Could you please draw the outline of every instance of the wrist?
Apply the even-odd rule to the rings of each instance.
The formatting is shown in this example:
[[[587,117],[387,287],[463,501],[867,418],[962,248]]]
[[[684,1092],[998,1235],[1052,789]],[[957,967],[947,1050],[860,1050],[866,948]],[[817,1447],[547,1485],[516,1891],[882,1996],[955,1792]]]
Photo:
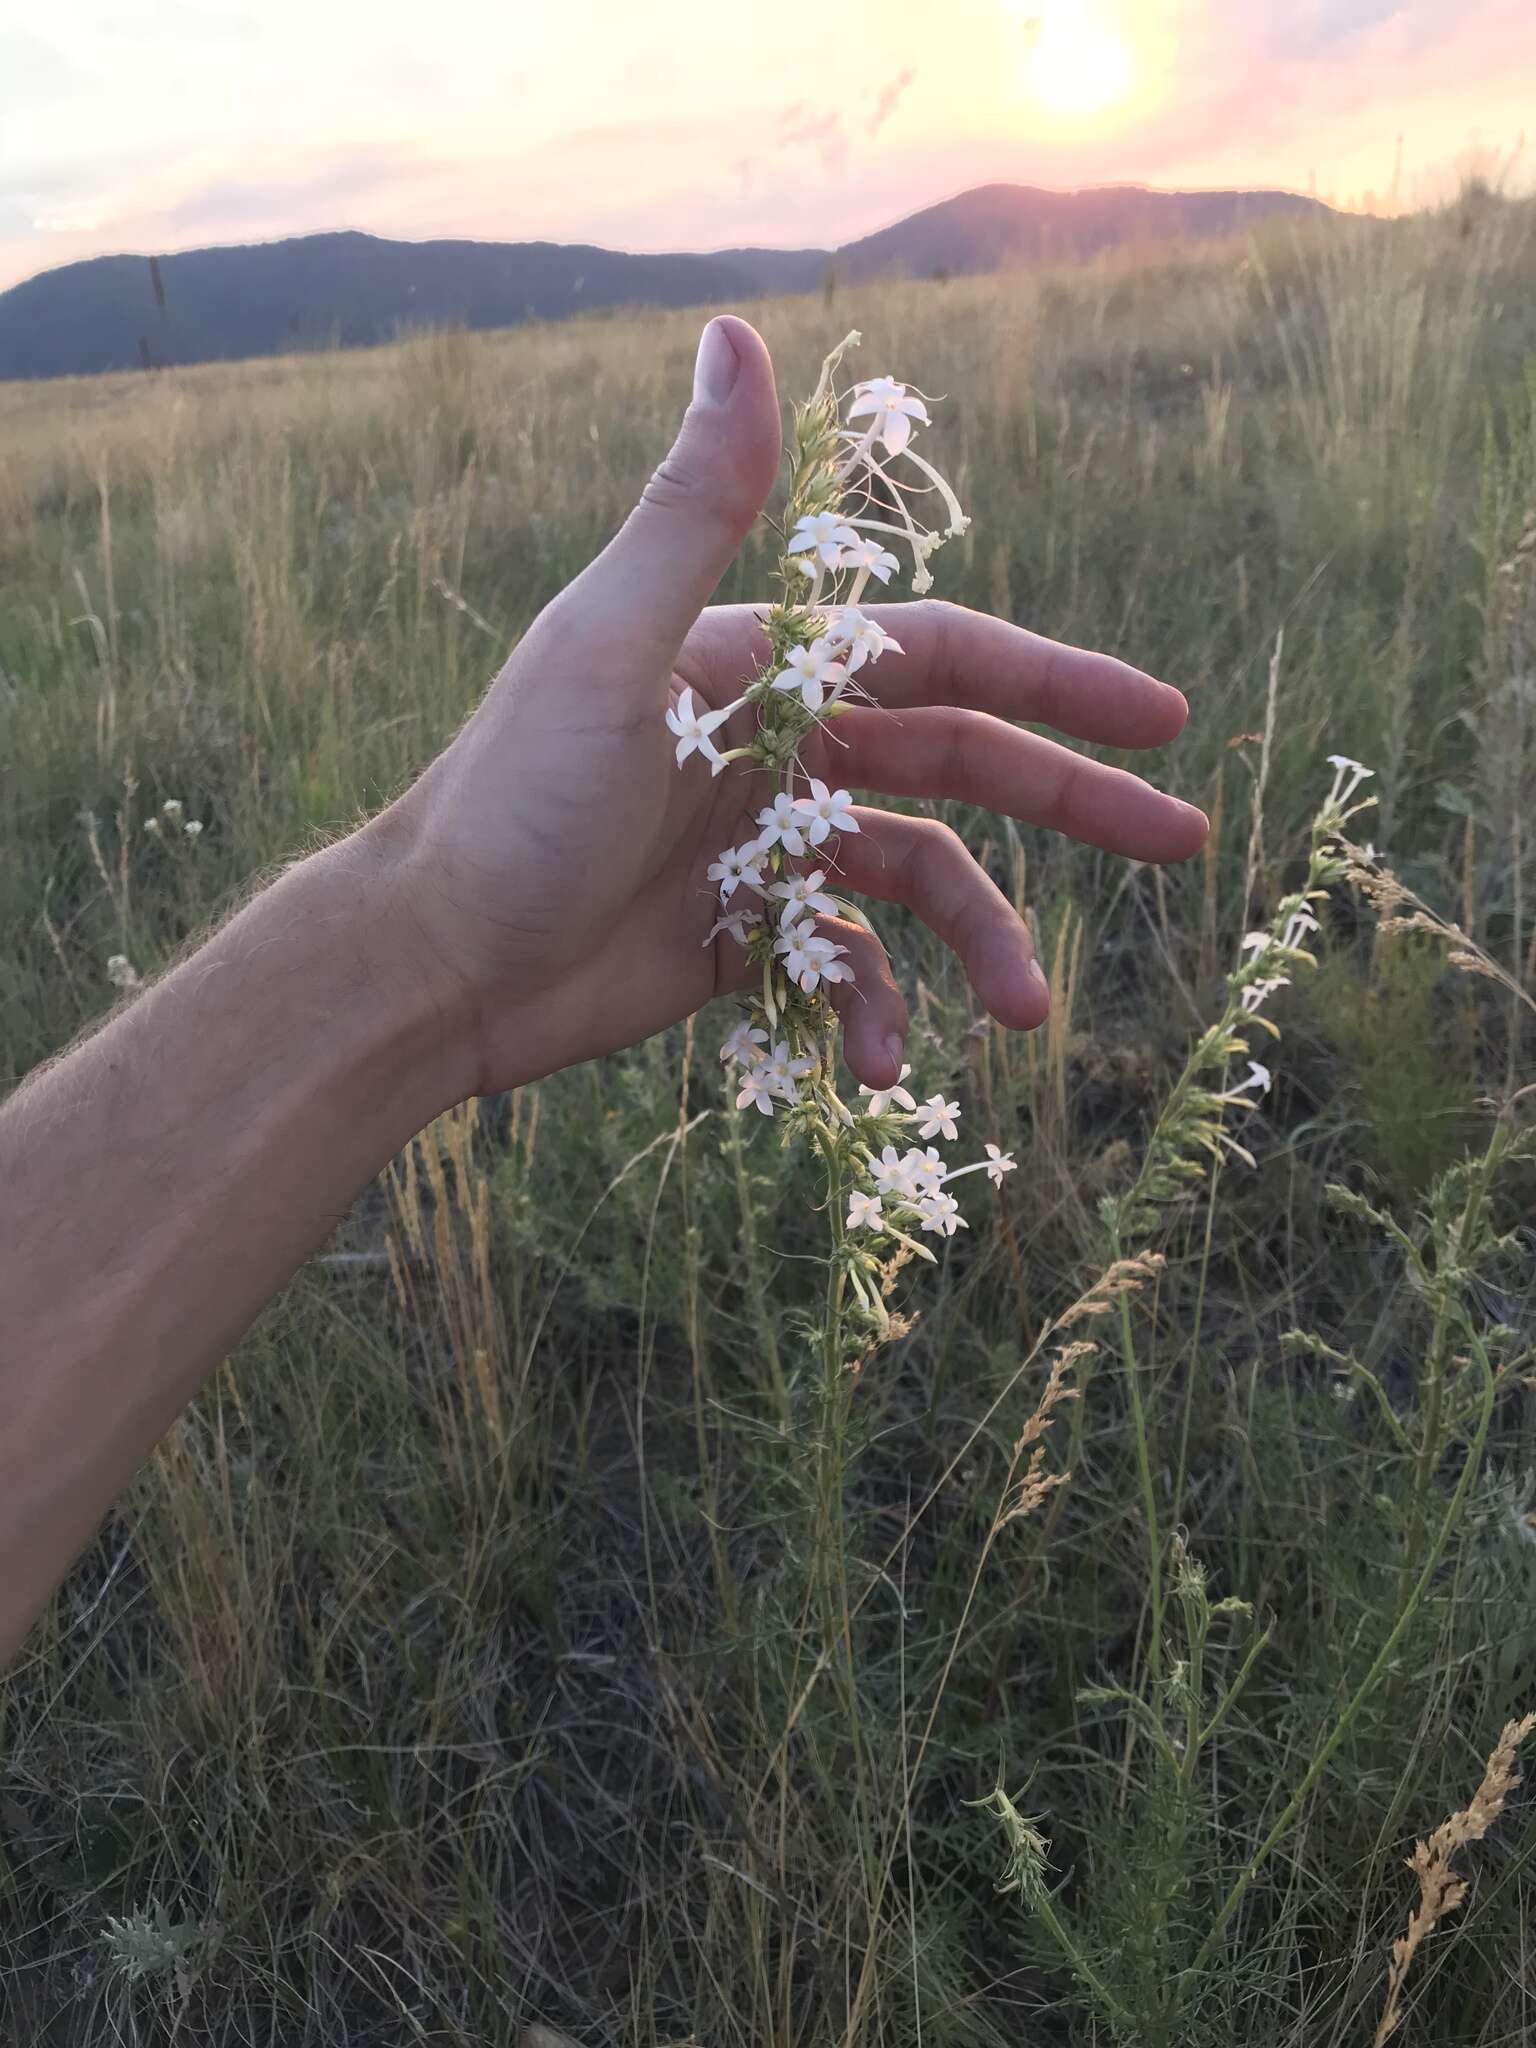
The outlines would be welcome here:
[[[285,879],[299,886],[321,980],[333,978],[339,1023],[345,1015],[348,1036],[355,1036],[362,1062],[409,1114],[413,1131],[477,1091],[476,1020],[461,981],[436,950],[412,892],[408,862],[390,836],[376,831],[374,822],[304,861]]]

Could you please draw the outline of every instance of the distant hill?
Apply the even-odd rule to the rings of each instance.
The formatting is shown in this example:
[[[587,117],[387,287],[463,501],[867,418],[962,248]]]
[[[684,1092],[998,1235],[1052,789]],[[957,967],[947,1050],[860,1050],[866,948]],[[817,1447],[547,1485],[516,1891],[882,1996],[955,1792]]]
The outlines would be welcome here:
[[[833,257],[839,277],[858,281],[881,275],[921,277],[982,273],[1023,263],[1081,259],[1124,244],[1221,237],[1276,217],[1325,217],[1332,211],[1319,201],[1281,191],[1162,192],[1134,186],[1094,188],[1066,193],[1000,183],[973,189],[907,217],[888,228],[844,246]]]
[[[1064,193],[994,184],[965,193],[834,251],[741,249],[705,254],[632,255],[581,245],[453,241],[401,242],[350,231],[160,256],[104,256],[46,272],[0,294],[0,379],[45,377],[259,356],[311,347],[372,345],[412,328],[456,324],[485,330],[620,305],[682,306],[725,303],[816,289],[830,272],[848,283],[888,276],[960,275],[1042,260],[1080,258],[1119,244],[1225,234],[1278,215],[1323,215],[1321,203],[1278,191],[1166,193],[1125,186]]]

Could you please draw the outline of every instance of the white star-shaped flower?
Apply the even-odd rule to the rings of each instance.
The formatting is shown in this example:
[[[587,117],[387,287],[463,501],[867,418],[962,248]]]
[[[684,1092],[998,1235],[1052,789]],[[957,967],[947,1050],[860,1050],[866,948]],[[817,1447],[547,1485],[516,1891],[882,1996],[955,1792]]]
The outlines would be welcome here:
[[[779,791],[772,804],[757,815],[756,821],[760,829],[759,844],[765,851],[781,843],[791,856],[802,856],[806,851],[805,841],[796,818],[795,800],[786,791]]]
[[[828,511],[801,517],[797,521],[785,551],[792,556],[803,555],[809,557],[807,565],[818,560],[828,568],[837,568],[840,550],[858,541],[857,534],[838,513]]]
[[[1259,980],[1250,984],[1243,990],[1240,999],[1243,1010],[1250,1014],[1256,1013],[1270,997],[1289,984],[1289,977],[1277,976]]]
[[[817,639],[810,647],[789,649],[785,655],[786,666],[773,678],[772,689],[786,693],[798,692],[806,709],[812,712],[819,711],[828,693],[835,698],[848,681],[848,670],[837,660],[826,639]]]
[[[831,791],[825,783],[814,777],[810,780],[810,796],[795,798],[794,811],[804,829],[805,835],[812,845],[821,845],[832,831],[858,833],[859,826],[852,813],[852,797],[846,789]]]
[[[915,1188],[933,1193],[939,1191],[948,1174],[945,1162],[934,1147],[929,1146],[923,1151],[912,1147],[907,1154],[905,1162]]]
[[[960,1227],[967,1227],[956,1198],[940,1190],[924,1195],[917,1204],[922,1229],[952,1237]]]
[[[855,386],[854,397],[848,412],[849,419],[869,417],[872,422],[870,430],[892,455],[899,454],[909,443],[913,421],[928,423],[929,417],[922,399],[909,394],[906,386],[886,376],[862,381]]]
[[[785,923],[775,941],[775,950],[783,954],[786,971],[806,994],[813,994],[821,980],[832,983],[853,979],[853,970],[845,963],[846,948],[816,934],[813,923],[808,919]]]
[[[706,948],[722,933],[729,934],[739,945],[746,946],[751,930],[763,924],[763,918],[757,911],[743,906],[733,911],[724,912],[713,924],[703,944]]]
[[[685,687],[681,692],[676,706],[669,708],[666,714],[666,723],[673,734],[677,736],[676,761],[680,767],[691,753],[698,749],[717,769],[724,764],[710,736],[730,715],[724,710],[700,712],[696,709],[691,688]]]
[[[765,1116],[772,1116],[778,1093],[764,1073],[766,1062],[760,1059],[752,1065],[741,1070],[739,1078],[742,1084],[736,1098],[736,1107],[754,1106]]]
[[[786,1100],[793,1103],[799,1099],[798,1081],[814,1070],[817,1062],[813,1056],[791,1057],[788,1041],[780,1041],[763,1060],[761,1069],[766,1083]]]
[[[738,886],[747,885],[760,891],[765,886],[762,865],[765,855],[758,841],[752,840],[739,847],[725,849],[707,871],[707,878],[719,883],[722,902],[728,902]]]
[[[901,644],[880,625],[856,607],[849,607],[834,618],[828,626],[826,638],[839,652],[850,677],[868,661],[877,659],[886,651],[904,652]]]
[[[796,921],[806,915],[818,912],[835,916],[838,907],[835,900],[825,892],[826,874],[818,868],[807,875],[793,875],[769,886],[767,893],[770,897],[784,900],[786,918]]]
[[[745,1018],[733,1028],[722,1044],[719,1055],[722,1062],[742,1064],[750,1064],[762,1057],[756,1048],[768,1042],[768,1033]]]
[[[878,1189],[885,1195],[892,1195],[904,1200],[911,1200],[917,1192],[908,1161],[910,1155],[898,1155],[893,1145],[886,1145],[877,1160],[873,1162],[871,1170]]]
[[[1016,1170],[1016,1161],[1011,1153],[1006,1153],[989,1140],[985,1146],[988,1162],[986,1168],[987,1178],[996,1186],[1000,1186],[1006,1174]]]
[[[845,546],[838,555],[836,566],[839,570],[849,570],[873,576],[882,583],[888,583],[891,576],[900,566],[895,554],[881,547],[878,541],[860,537],[853,545]]]
[[[940,1093],[935,1095],[922,1104],[918,1113],[922,1119],[919,1128],[919,1136],[926,1139],[942,1134],[947,1140],[954,1141],[958,1135],[956,1124],[960,1111],[958,1102],[947,1102]]]
[[[846,1227],[851,1230],[861,1228],[881,1228],[884,1222],[881,1199],[877,1193],[873,1195],[861,1190],[855,1190],[850,1193]]]
[[[866,1114],[876,1117],[887,1115],[893,1103],[912,1113],[917,1109],[916,1099],[904,1085],[912,1071],[910,1064],[902,1064],[897,1083],[883,1090],[879,1090],[860,1085],[858,1093],[868,1099]]]

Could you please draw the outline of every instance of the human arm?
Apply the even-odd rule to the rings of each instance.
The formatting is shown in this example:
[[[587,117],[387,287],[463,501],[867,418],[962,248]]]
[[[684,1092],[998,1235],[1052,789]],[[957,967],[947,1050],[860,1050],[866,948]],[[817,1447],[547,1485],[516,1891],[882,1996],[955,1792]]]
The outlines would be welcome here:
[[[741,983],[740,957],[727,940],[706,941],[716,908],[700,877],[718,849],[750,834],[754,778],[677,771],[661,713],[682,688],[723,705],[752,666],[758,626],[748,607],[699,612],[773,485],[781,430],[767,353],[743,322],[715,321],[705,333],[695,402],[677,445],[612,546],[534,623],[460,736],[398,801],[352,836],[292,868],[179,967],[17,1093],[0,1117],[0,1659],[8,1655],[117,1492],[217,1360],[411,1134],[452,1103],[637,1041]],[[1005,722],[1027,718],[1118,745],[1159,744],[1183,725],[1183,699],[1133,670],[943,606],[902,608],[902,653],[881,662],[878,706],[858,707],[837,723],[837,780],[859,788],[965,798],[1145,859],[1182,858],[1204,840],[1201,814]],[[1019,1029],[1040,1022],[1047,1002],[1019,916],[944,827],[870,808],[840,854],[847,886],[909,904],[957,948],[986,1007]],[[858,982],[840,992],[849,1065],[874,1085],[894,1080],[906,1013],[877,941],[846,926]]]

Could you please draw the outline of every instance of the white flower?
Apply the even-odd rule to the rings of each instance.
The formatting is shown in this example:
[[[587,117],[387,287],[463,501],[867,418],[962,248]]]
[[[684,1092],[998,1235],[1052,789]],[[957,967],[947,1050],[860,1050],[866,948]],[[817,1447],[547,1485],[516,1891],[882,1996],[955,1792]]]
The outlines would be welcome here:
[[[1274,943],[1271,933],[1266,930],[1255,930],[1246,934],[1242,940],[1240,950],[1245,953],[1257,953],[1264,950]]]
[[[1237,1093],[1251,1088],[1255,1090],[1256,1095],[1262,1095],[1271,1087],[1272,1077],[1270,1070],[1262,1063],[1250,1061],[1247,1076],[1238,1086]]]
[[[161,806],[163,816],[173,823],[179,823],[182,817],[184,808],[182,799],[166,799]]]
[[[845,789],[830,791],[825,783],[814,777],[810,781],[811,796],[796,798],[794,804],[795,815],[803,824],[806,837],[812,845],[821,845],[833,830],[857,833],[860,827],[852,814],[850,793]]]
[[[952,1142],[958,1136],[956,1124],[960,1111],[958,1102],[947,1102],[940,1093],[923,1103],[917,1114],[923,1119],[919,1126],[919,1136],[926,1139],[940,1134]]]
[[[758,814],[756,821],[760,828],[759,845],[766,851],[781,843],[789,855],[800,856],[806,852],[805,841],[796,818],[796,802],[786,791],[780,791],[775,797],[773,803]]]
[[[836,901],[825,892],[826,874],[819,869],[805,875],[794,875],[770,886],[767,892],[770,897],[782,899],[786,907],[783,914],[788,921],[797,921],[806,915],[819,912],[835,916],[837,909]]]
[[[877,1187],[882,1194],[895,1196],[904,1200],[914,1199],[918,1191],[911,1169],[910,1160],[917,1155],[912,1154],[898,1155],[893,1145],[887,1145],[883,1149],[879,1159],[873,1162],[871,1170]]]
[[[126,956],[118,954],[110,956],[106,964],[106,974],[109,981],[115,986],[124,990],[131,990],[140,986],[140,976]]]
[[[768,1033],[745,1018],[736,1025],[723,1042],[719,1053],[721,1061],[749,1064],[761,1057],[755,1048],[768,1042]]]
[[[1260,980],[1250,984],[1243,990],[1240,999],[1243,1010],[1250,1014],[1256,1013],[1271,996],[1290,984],[1288,976],[1277,976]]]
[[[869,1194],[861,1190],[855,1190],[850,1193],[846,1227],[851,1230],[863,1227],[880,1229],[884,1221],[880,1196]]]
[[[825,639],[819,639],[807,648],[792,648],[785,653],[786,666],[773,678],[772,689],[781,692],[798,692],[806,709],[814,713],[820,710],[827,691],[835,698],[848,681],[848,670],[834,658],[834,653]]]
[[[772,1047],[771,1053],[762,1059],[759,1070],[766,1084],[792,1104],[799,1099],[798,1081],[814,1070],[817,1063],[813,1056],[791,1057],[787,1041],[782,1041]]]
[[[765,1073],[766,1062],[760,1059],[752,1065],[741,1070],[740,1077],[742,1085],[736,1099],[736,1107],[755,1106],[763,1115],[771,1117],[778,1092]]]
[[[1000,1186],[1006,1174],[1016,1169],[1016,1161],[1011,1153],[1005,1153],[996,1145],[989,1141],[985,1146],[988,1162],[986,1168],[987,1178],[996,1186]]]
[[[905,652],[900,643],[879,624],[855,607],[848,607],[829,623],[826,637],[829,643],[841,652],[847,672],[851,676],[869,660],[874,660],[887,651]]]
[[[726,933],[742,946],[747,944],[750,931],[764,923],[761,914],[750,908],[742,907],[732,911],[723,913],[715,922],[703,943],[707,947],[722,933]]]
[[[908,394],[907,387],[887,376],[858,382],[848,413],[848,418],[870,417],[870,436],[882,441],[891,454],[898,454],[908,445],[913,421],[929,423],[929,416],[922,399]]]
[[[724,763],[710,736],[730,716],[727,710],[700,712],[696,710],[691,688],[686,687],[681,691],[676,707],[669,707],[666,716],[667,726],[677,738],[676,761],[680,767],[693,751],[698,750],[718,769]]]
[[[939,1190],[925,1194],[917,1204],[922,1229],[952,1237],[959,1227],[968,1227],[960,1213],[958,1199]]]
[[[841,549],[857,542],[858,536],[839,513],[827,511],[798,518],[786,551],[790,555],[808,555],[807,568],[817,560],[829,568],[837,568]]]
[[[1318,932],[1320,928],[1318,921],[1308,909],[1302,908],[1293,913],[1288,920],[1280,943],[1287,948],[1296,948],[1303,936]]]
[[[722,902],[728,902],[738,886],[745,885],[761,890],[764,885],[762,863],[765,857],[763,850],[755,839],[738,847],[725,849],[707,871],[707,878],[719,883]]]
[[[1328,757],[1328,762],[1335,770],[1333,784],[1327,800],[1330,805],[1341,805],[1348,802],[1363,781],[1372,777],[1375,772],[1351,757],[1335,754]]]
[[[161,823],[159,817],[151,815],[144,822],[144,831],[158,836],[161,832]]]
[[[893,1101],[908,1111],[915,1112],[917,1107],[915,1099],[909,1090],[903,1085],[912,1072],[910,1064],[902,1064],[896,1084],[882,1091],[860,1085],[858,1093],[868,1099],[867,1115],[879,1117],[888,1114]]]
[[[873,576],[882,583],[887,583],[895,570],[899,568],[898,558],[874,539],[858,538],[855,544],[845,547],[837,558],[836,567],[841,570],[852,569],[862,577]]]
[[[812,925],[805,921],[784,927],[774,946],[784,954],[785,970],[805,994],[814,994],[820,981],[834,983],[853,979],[853,971],[846,963],[846,948],[816,934]]]
[[[203,825],[201,821],[193,819],[186,822],[183,829],[186,837],[195,839],[202,833]]]
[[[905,1162],[915,1187],[933,1193],[939,1190],[948,1176],[945,1162],[934,1147],[929,1146],[923,1151],[912,1147],[907,1154]]]

